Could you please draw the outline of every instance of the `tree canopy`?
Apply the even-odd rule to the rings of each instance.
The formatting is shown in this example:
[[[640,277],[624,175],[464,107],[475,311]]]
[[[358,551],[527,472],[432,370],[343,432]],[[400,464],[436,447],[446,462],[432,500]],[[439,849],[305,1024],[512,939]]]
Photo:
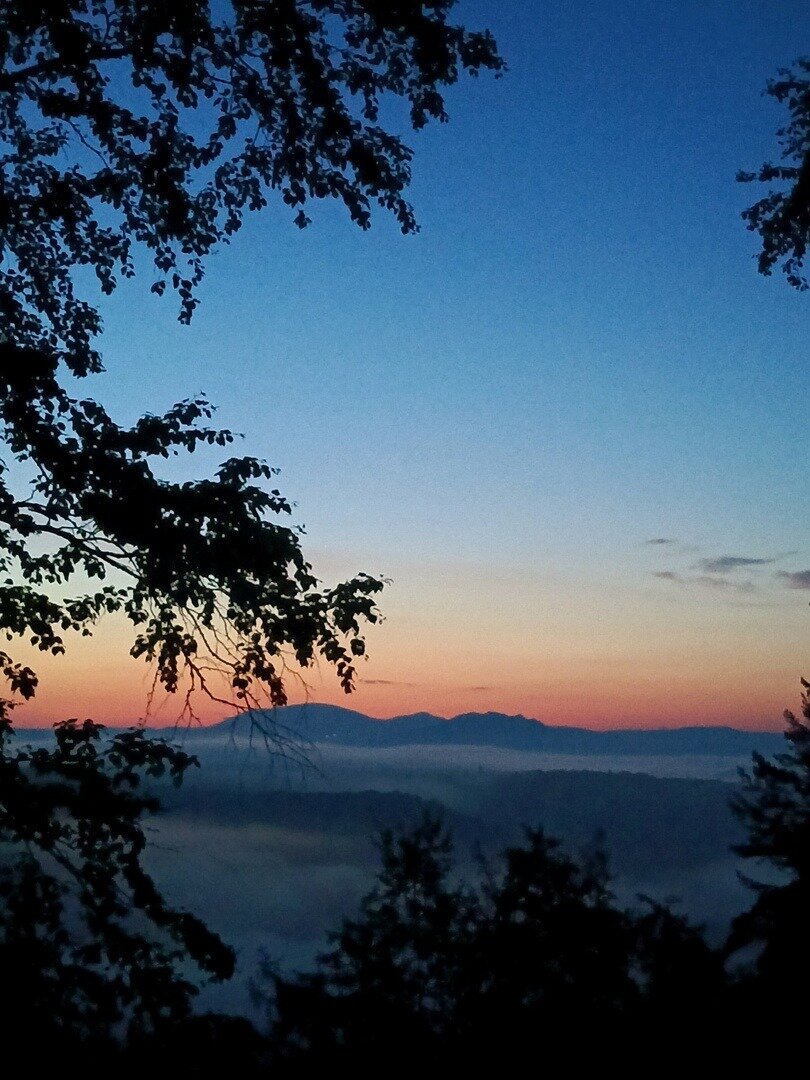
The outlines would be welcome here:
[[[809,287],[804,268],[810,236],[810,57],[797,60],[791,68],[781,70],[776,78],[768,83],[766,93],[788,109],[790,121],[777,132],[781,161],[777,164],[767,161],[757,171],[739,171],[738,180],[747,183],[755,182],[772,185],[767,194],[742,213],[749,229],[760,234],[762,245],[758,258],[759,271],[768,276],[779,263],[791,286],[803,291]]]
[[[59,0],[55,3],[2,0],[0,19],[0,435],[7,454],[0,462],[0,629],[45,651],[63,653],[69,631],[87,634],[103,613],[123,612],[137,630],[132,654],[153,661],[164,689],[202,690],[230,704],[286,701],[285,676],[287,661],[306,667],[319,655],[334,667],[345,691],[351,690],[366,623],[375,621],[382,580],[363,574],[332,588],[321,587],[301,549],[299,531],[280,522],[292,507],[273,484],[274,469],[253,457],[228,458],[212,478],[174,483],[159,476],[159,460],[208,444],[227,448],[236,436],[212,425],[212,406],[199,397],[123,428],[94,399],[74,394],[75,381],[101,371],[101,314],[94,290],[81,291],[89,270],[102,294],[153,264],[152,292],[176,292],[181,322],[192,318],[206,257],[238,231],[244,216],[277,195],[303,228],[313,201],[338,199],[358,226],[368,229],[374,205],[394,215],[405,234],[418,228],[406,198],[412,150],[379,117],[385,98],[399,99],[407,108],[406,128],[447,119],[443,91],[465,73],[503,70],[492,35],[468,31],[449,20],[454,0],[383,2],[376,0],[236,0],[215,5],[198,0]],[[36,672],[0,651],[0,667],[13,692],[28,698],[37,690]],[[230,687],[217,690],[217,675],[225,672]],[[98,587],[74,593],[87,578]]]
[[[449,836],[437,821],[428,817],[409,833],[381,836],[381,869],[356,918],[346,919],[313,973],[288,978],[268,969],[272,1046],[279,1075],[300,1075],[303,1069],[347,1067],[366,1075],[389,1060],[394,1047],[399,1068],[511,1065],[541,1054],[545,1062],[578,1066],[643,1060],[657,1041],[682,1031],[693,1048],[707,1029],[720,1034],[727,984],[718,952],[705,943],[701,930],[664,905],[649,903],[642,913],[622,909],[611,892],[604,859],[597,854],[581,858],[567,853],[540,828],[528,829],[524,844],[505,851],[499,868],[486,867],[482,882],[474,889],[459,883]]]
[[[755,897],[752,908],[735,919],[729,941],[729,952],[733,954],[746,949],[754,949],[757,984],[766,999],[773,1005],[784,987],[796,985],[804,978],[810,958],[810,931],[807,924],[807,912],[810,901],[810,725],[810,683],[803,679],[802,718],[789,711],[785,712],[787,751],[770,759],[754,753],[752,768],[742,773],[743,789],[731,805],[747,829],[746,841],[735,849],[738,854],[768,870],[764,880],[747,878]]]

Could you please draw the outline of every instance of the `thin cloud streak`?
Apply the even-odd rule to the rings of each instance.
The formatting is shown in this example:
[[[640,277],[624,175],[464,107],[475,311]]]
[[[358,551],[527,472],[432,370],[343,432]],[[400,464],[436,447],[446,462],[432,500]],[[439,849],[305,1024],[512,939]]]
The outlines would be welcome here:
[[[724,555],[712,558],[701,559],[696,566],[707,574],[722,574],[742,568],[748,568],[769,565],[777,561],[775,557],[762,558],[756,557]]]
[[[654,571],[652,575],[657,579],[667,581],[682,586],[695,585],[715,590],[718,589],[747,594],[757,591],[757,586],[751,581],[738,581],[719,575],[713,575],[705,574],[684,576],[673,570],[664,570],[662,571]]]
[[[364,679],[360,680],[364,686],[400,687],[411,688],[416,687],[417,684],[411,682],[383,679]]]
[[[788,588],[798,590],[810,590],[810,569],[790,572],[786,571],[779,571],[776,575]]]
[[[751,581],[738,582],[722,576],[716,575],[698,575],[691,579],[697,584],[712,588],[726,589],[744,593],[751,593],[757,590],[757,586]]]

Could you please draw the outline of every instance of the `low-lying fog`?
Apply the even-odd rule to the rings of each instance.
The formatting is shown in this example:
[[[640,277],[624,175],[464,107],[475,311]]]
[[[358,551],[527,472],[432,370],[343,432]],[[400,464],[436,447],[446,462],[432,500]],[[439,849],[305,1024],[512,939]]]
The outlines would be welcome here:
[[[238,972],[231,984],[206,990],[200,1005],[250,1012],[249,984],[263,951],[285,969],[307,967],[343,916],[351,914],[372,882],[377,864],[374,837],[382,827],[406,827],[419,819],[427,807],[442,814],[455,837],[460,871],[469,881],[477,879],[480,854],[490,857],[520,839],[522,826],[543,825],[573,850],[587,849],[603,832],[618,896],[629,905],[640,892],[657,898],[679,898],[679,908],[706,924],[712,936],[719,938],[728,919],[748,903],[748,893],[737,877],[738,862],[728,849],[740,834],[727,804],[738,768],[748,760],[708,756],[594,758],[531,753],[475,747],[416,746],[380,749],[310,746],[310,769],[272,759],[263,747],[197,738],[189,747],[202,762],[180,791],[164,791],[165,811],[150,823],[152,842],[148,864],[173,902],[199,914],[238,950]]]

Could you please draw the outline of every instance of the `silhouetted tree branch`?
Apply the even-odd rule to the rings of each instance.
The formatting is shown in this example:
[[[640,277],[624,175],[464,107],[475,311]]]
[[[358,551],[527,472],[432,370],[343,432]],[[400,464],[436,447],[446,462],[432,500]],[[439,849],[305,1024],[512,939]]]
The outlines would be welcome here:
[[[331,589],[319,584],[301,550],[299,531],[282,523],[292,507],[273,486],[274,469],[253,458],[229,458],[212,478],[181,483],[161,479],[157,465],[168,456],[193,452],[201,445],[228,447],[236,436],[209,424],[214,410],[203,397],[182,402],[163,415],[146,415],[130,428],[120,427],[96,401],[69,393],[66,376],[83,378],[103,369],[96,341],[102,328],[100,310],[78,291],[76,268],[89,268],[104,294],[135,273],[138,250],[154,264],[153,293],[177,292],[182,322],[191,320],[207,256],[240,228],[245,213],[261,209],[276,193],[303,228],[311,202],[336,198],[360,227],[369,228],[374,205],[393,214],[406,234],[418,228],[406,196],[412,150],[378,118],[386,96],[404,102],[412,128],[447,118],[442,92],[464,73],[504,68],[491,35],[467,31],[449,20],[454,1],[380,3],[375,0],[233,0],[214,5],[196,0],[66,0],[52,5],[3,0],[0,15],[0,434],[7,456],[0,463],[0,570],[5,578],[0,629],[54,654],[64,651],[67,632],[89,633],[102,614],[121,611],[137,630],[133,653],[156,664],[160,684],[174,693],[184,679],[228,705],[284,704],[287,666],[308,666],[319,656],[335,669],[345,691],[352,690],[365,624],[376,621],[381,579],[362,574]],[[30,698],[37,688],[36,673],[3,655],[3,669],[14,693]],[[69,596],[72,581],[98,581],[97,590]],[[230,689],[215,690],[215,669],[226,676]],[[229,650],[210,650],[210,641],[226,639]]]
[[[737,180],[748,183],[755,182],[772,185],[768,194],[744,211],[742,215],[749,229],[760,234],[762,245],[758,258],[759,271],[768,276],[779,262],[789,283],[800,291],[808,288],[804,267],[810,236],[810,58],[799,58],[791,68],[780,71],[779,76],[768,83],[766,93],[788,108],[790,121],[777,132],[781,154],[781,164],[766,162],[756,171],[740,171]]]

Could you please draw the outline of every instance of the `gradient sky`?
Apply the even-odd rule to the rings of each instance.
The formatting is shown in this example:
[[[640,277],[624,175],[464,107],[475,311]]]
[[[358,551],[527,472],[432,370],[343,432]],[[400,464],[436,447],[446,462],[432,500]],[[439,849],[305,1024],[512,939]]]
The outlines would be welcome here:
[[[444,714],[493,709],[593,727],[707,723],[779,727],[782,708],[795,703],[808,662],[810,535],[806,424],[809,298],[755,272],[756,242],[738,216],[758,193],[735,182],[735,171],[773,155],[781,109],[760,94],[768,77],[810,48],[810,15],[805,1],[620,0],[480,0],[459,5],[462,20],[493,29],[511,70],[503,80],[466,80],[449,96],[451,122],[418,135],[412,194],[423,232],[406,239],[381,214],[363,235],[334,206],[315,207],[314,224],[302,234],[278,205],[252,221],[211,263],[192,328],[180,327],[171,300],[149,297],[143,277],[104,303],[106,375],[88,387],[124,420],[203,390],[220,406],[219,421],[245,432],[244,450],[281,467],[280,485],[307,529],[306,551],[326,581],[364,569],[391,577],[358,692],[347,702],[328,672],[311,672],[309,695],[381,716],[422,709]],[[20,724],[76,713],[120,723],[144,714],[145,671],[130,659],[121,627],[113,624],[57,662],[37,662],[44,683],[38,702],[17,714]]]

